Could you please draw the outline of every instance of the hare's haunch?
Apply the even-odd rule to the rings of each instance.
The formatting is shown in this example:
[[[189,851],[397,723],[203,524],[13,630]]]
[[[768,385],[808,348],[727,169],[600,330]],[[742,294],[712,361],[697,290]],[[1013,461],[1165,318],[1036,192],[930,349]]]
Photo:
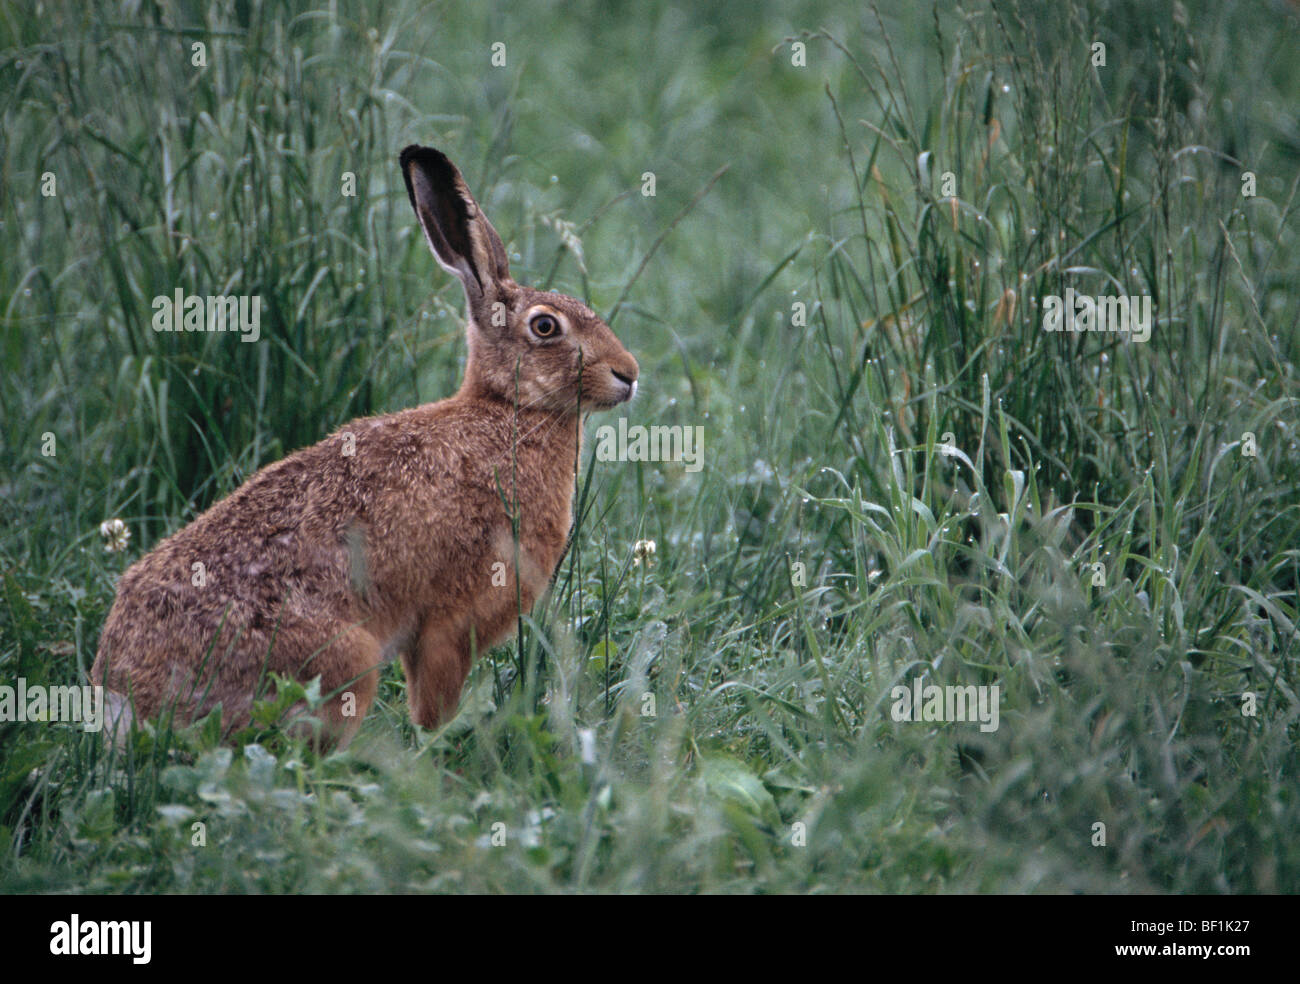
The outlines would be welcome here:
[[[101,636],[91,681],[107,687],[109,715],[121,735],[136,716],[150,718],[173,707],[178,721],[192,720],[220,705],[226,730],[247,724],[251,703],[273,673],[304,681],[320,676],[326,743],[350,741],[374,698],[380,664],[401,656],[413,721],[430,728],[453,713],[474,654],[505,639],[549,583],[568,540],[582,413],[627,402],[635,393],[638,365],[598,315],[572,297],[521,286],[511,279],[504,246],[449,158],[434,149],[410,145],[399,156],[409,198],[436,261],[461,281],[467,301],[468,356],[462,388],[451,398],[396,413],[354,420],[323,441],[268,466],[126,570]]]

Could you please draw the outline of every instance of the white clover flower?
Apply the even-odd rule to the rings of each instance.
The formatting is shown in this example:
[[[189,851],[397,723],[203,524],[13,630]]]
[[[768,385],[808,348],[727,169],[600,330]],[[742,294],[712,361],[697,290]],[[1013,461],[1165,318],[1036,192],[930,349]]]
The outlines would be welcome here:
[[[654,540],[640,540],[635,542],[633,550],[634,561],[634,565],[639,566],[644,561],[648,567],[651,560],[655,554],[656,550],[656,544]]]
[[[105,540],[104,551],[115,553],[125,551],[131,536],[130,530],[120,518],[115,518],[101,523],[99,529],[100,534]]]

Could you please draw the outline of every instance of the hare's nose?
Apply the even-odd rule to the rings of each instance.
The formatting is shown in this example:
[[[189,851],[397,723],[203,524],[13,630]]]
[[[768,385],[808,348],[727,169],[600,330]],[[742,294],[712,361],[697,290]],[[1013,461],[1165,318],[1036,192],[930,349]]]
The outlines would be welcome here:
[[[616,379],[627,387],[628,391],[624,399],[629,401],[635,395],[637,386],[636,375],[628,375],[617,370],[611,369],[611,373]]]

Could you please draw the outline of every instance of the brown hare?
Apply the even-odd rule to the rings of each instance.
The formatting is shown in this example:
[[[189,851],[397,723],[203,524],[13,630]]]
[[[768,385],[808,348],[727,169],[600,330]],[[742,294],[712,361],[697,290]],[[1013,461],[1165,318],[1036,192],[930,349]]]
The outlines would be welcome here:
[[[405,671],[411,717],[431,728],[454,712],[474,654],[505,639],[549,583],[567,545],[583,412],[628,402],[636,392],[638,364],[599,316],[574,298],[519,285],[511,279],[503,244],[448,157],[431,148],[409,145],[399,159],[411,204],[437,262],[461,281],[467,302],[468,357],[462,386],[453,397],[400,412],[355,420],[324,440],[265,468],[131,566],[123,575],[100,640],[92,682],[105,685],[109,717],[122,735],[136,717],[152,718],[171,706],[182,723],[220,706],[226,731],[248,723],[251,702],[273,672],[305,682],[320,676],[322,743],[345,745],[355,734],[375,695],[380,665],[399,655]]]

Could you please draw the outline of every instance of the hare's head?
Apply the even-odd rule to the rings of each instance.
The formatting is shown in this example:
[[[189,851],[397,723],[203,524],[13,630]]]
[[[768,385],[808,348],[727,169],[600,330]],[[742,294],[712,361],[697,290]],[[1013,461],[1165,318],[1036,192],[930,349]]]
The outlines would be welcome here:
[[[467,327],[469,350],[463,393],[518,402],[519,406],[571,412],[579,409],[608,409],[633,397],[639,365],[598,315],[573,297],[519,285],[511,278],[504,244],[469,191],[459,171],[445,155],[435,149],[412,145],[401,152],[400,161],[411,203],[437,262],[461,281],[467,300]]]

